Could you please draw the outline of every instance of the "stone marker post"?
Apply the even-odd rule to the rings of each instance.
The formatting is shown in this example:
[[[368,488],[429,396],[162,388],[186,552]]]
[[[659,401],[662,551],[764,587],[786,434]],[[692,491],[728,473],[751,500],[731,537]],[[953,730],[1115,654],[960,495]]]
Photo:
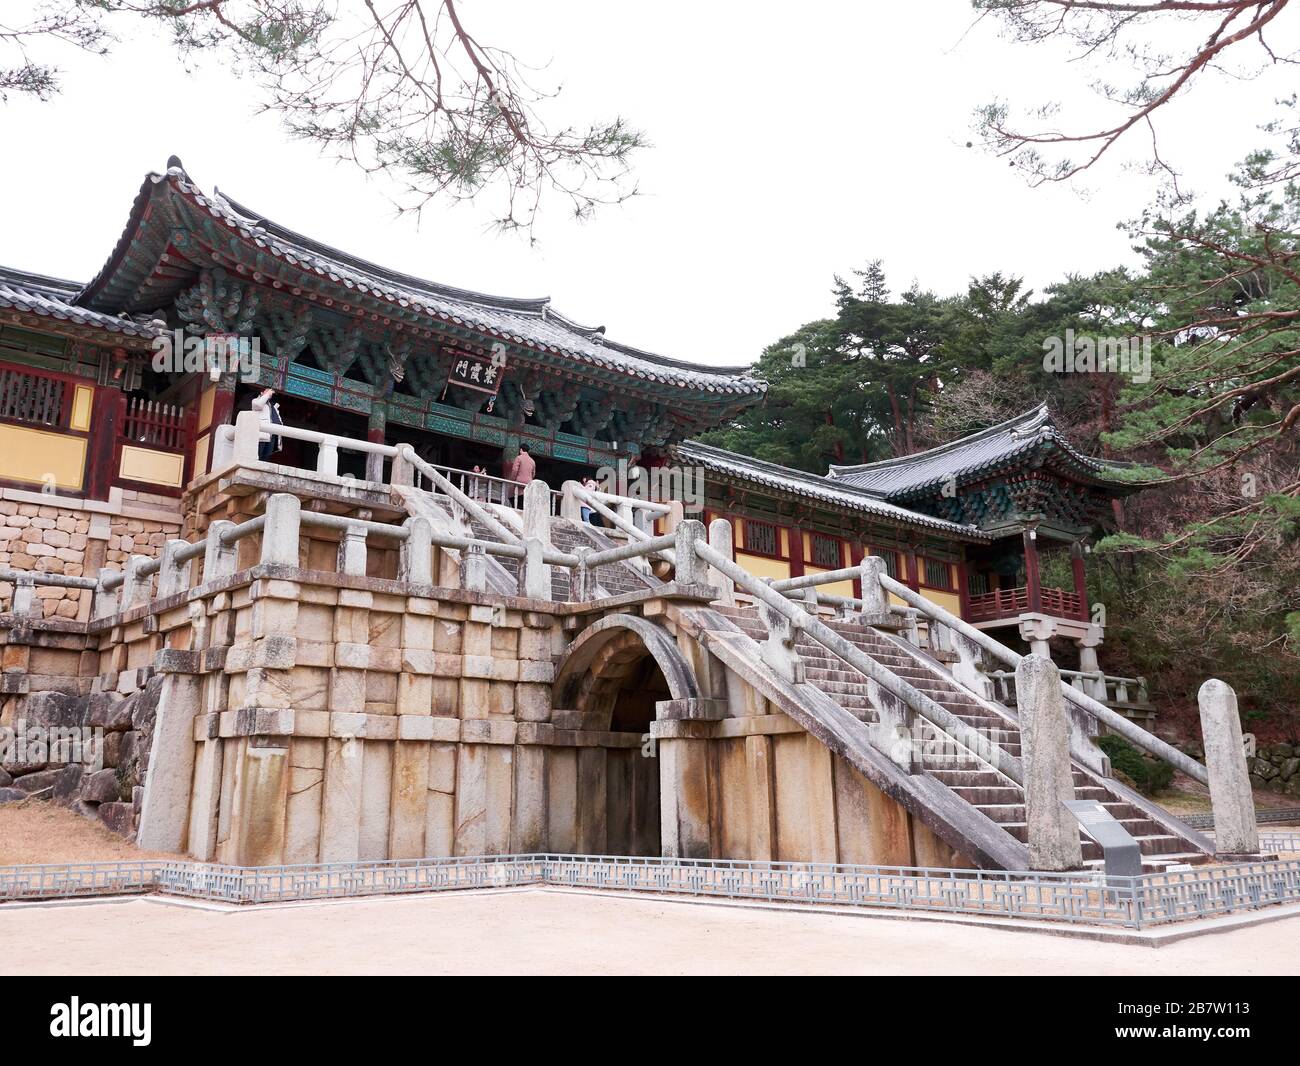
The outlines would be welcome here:
[[[678,585],[687,586],[704,583],[704,568],[695,551],[696,541],[706,541],[704,524],[696,520],[682,521],[675,531],[675,581]]]
[[[726,518],[715,518],[708,525],[708,545],[726,557],[734,561],[733,540],[733,528],[730,520]],[[735,606],[735,590],[734,581],[713,567],[709,567],[706,580],[708,584],[718,589],[719,595],[715,602],[728,606]]]
[[[1078,821],[1063,803],[1075,798],[1069,747],[1069,721],[1066,715],[1059,671],[1050,659],[1037,655],[1023,657],[1016,670],[1017,701],[1019,706],[1024,774],[1024,795],[1031,870],[1060,871],[1082,868],[1082,858]]]
[[[879,556],[865,556],[859,566],[861,594],[863,604],[861,624],[871,626],[889,623],[891,619],[887,595],[881,583],[881,578],[886,572],[884,559]]]
[[[1251,786],[1246,763],[1235,691],[1222,680],[1209,679],[1199,689],[1198,698],[1206,764],[1208,771],[1215,831],[1216,852],[1221,855],[1253,855],[1259,853],[1260,847]]]

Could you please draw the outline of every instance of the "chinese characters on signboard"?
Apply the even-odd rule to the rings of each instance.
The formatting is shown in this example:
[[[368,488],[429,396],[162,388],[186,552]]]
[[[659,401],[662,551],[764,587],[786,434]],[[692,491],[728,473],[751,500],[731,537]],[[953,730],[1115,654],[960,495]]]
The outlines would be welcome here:
[[[505,368],[504,359],[497,356],[487,357],[452,349],[448,385],[455,385],[495,395],[499,389]]]

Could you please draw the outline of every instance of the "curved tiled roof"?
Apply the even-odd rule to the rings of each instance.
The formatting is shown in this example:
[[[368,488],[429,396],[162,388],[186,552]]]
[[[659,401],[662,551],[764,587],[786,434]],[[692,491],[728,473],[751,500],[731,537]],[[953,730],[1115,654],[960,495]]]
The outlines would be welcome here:
[[[25,272],[10,268],[0,267],[0,308],[13,310],[124,336],[151,339],[158,335],[158,330],[149,324],[125,317],[119,317],[77,306],[72,302],[82,285],[78,283]]]
[[[1107,471],[1115,465],[1083,455],[1057,430],[1046,403],[1034,409],[978,432],[923,452],[872,463],[830,467],[828,478],[837,484],[867,491],[888,499],[910,498],[928,493],[951,479],[958,483],[1002,467],[1043,447],[1054,449],[1075,472],[1099,481],[1107,481]]]
[[[684,441],[676,446],[677,455],[683,461],[781,492],[799,496],[822,503],[851,509],[899,524],[929,529],[976,540],[989,540],[989,536],[973,525],[962,525],[910,510],[889,502],[877,494],[854,486],[836,482],[829,478],[785,467],[694,441]]]
[[[179,166],[171,166],[164,175],[149,175],[137,198],[129,225],[108,263],[78,297],[81,303],[101,302],[140,226],[145,225],[148,204],[159,194],[175,193],[263,252],[334,285],[474,331],[651,382],[730,397],[760,399],[767,387],[742,369],[698,365],[651,353],[604,338],[604,327],[584,328],[553,309],[548,298],[522,299],[498,297],[431,282],[384,268],[313,240],[269,220],[219,192],[205,194]]]

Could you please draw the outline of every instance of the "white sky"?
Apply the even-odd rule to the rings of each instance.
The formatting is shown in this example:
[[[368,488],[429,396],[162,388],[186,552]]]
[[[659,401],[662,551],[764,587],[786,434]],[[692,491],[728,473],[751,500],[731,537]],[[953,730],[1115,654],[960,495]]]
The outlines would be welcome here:
[[[444,282],[507,296],[551,295],[558,309],[587,325],[605,324],[612,338],[678,358],[741,365],[805,321],[832,313],[831,276],[883,257],[895,293],[915,279],[943,295],[961,290],[970,276],[1003,269],[1038,287],[1072,272],[1089,272],[1132,259],[1116,221],[1136,215],[1149,198],[1151,180],[1110,166],[1088,178],[1090,189],[1028,188],[1007,165],[966,147],[972,108],[1000,94],[1028,104],[1048,97],[1083,103],[1092,77],[1127,82],[1127,70],[1085,69],[1064,63],[1065,53],[1011,46],[986,26],[963,38],[972,15],[967,0],[910,0],[894,3],[618,3],[461,0],[462,18],[482,41],[510,48],[563,82],[564,113],[588,121],[620,114],[650,137],[635,167],[644,196],[579,225],[560,214],[542,219],[539,246],[486,231],[488,210],[430,208],[420,224],[393,216],[391,189],[284,137],[274,116],[254,116],[256,93],[210,61],[196,74],[186,72],[159,38],[125,43],[107,60],[61,51],[66,90],[50,103],[12,100],[0,112],[0,264],[86,281],[101,266],[119,235],[143,177],[175,152],[203,189],[215,186],[277,222],[390,267]],[[1223,79],[1194,92],[1161,122],[1162,153],[1187,165],[1192,187],[1220,192],[1229,165],[1261,140],[1254,128],[1286,86],[1272,76],[1250,84]]]

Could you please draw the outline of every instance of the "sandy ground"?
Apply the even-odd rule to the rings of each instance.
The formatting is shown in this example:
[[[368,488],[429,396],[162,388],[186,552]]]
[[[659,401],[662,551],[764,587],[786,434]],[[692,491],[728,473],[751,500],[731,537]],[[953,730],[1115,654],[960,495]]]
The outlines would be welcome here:
[[[27,800],[19,803],[0,805],[0,865],[41,864],[69,862],[122,861],[174,857],[170,855],[140,849],[100,824],[70,810],[42,800]]]
[[[108,903],[0,907],[0,974],[20,959],[22,974],[712,974],[979,974],[1240,975],[1300,973],[1300,917],[1193,939],[1154,949],[1034,933],[885,918],[798,913],[555,890],[520,890],[236,910],[206,909],[153,899]]]

